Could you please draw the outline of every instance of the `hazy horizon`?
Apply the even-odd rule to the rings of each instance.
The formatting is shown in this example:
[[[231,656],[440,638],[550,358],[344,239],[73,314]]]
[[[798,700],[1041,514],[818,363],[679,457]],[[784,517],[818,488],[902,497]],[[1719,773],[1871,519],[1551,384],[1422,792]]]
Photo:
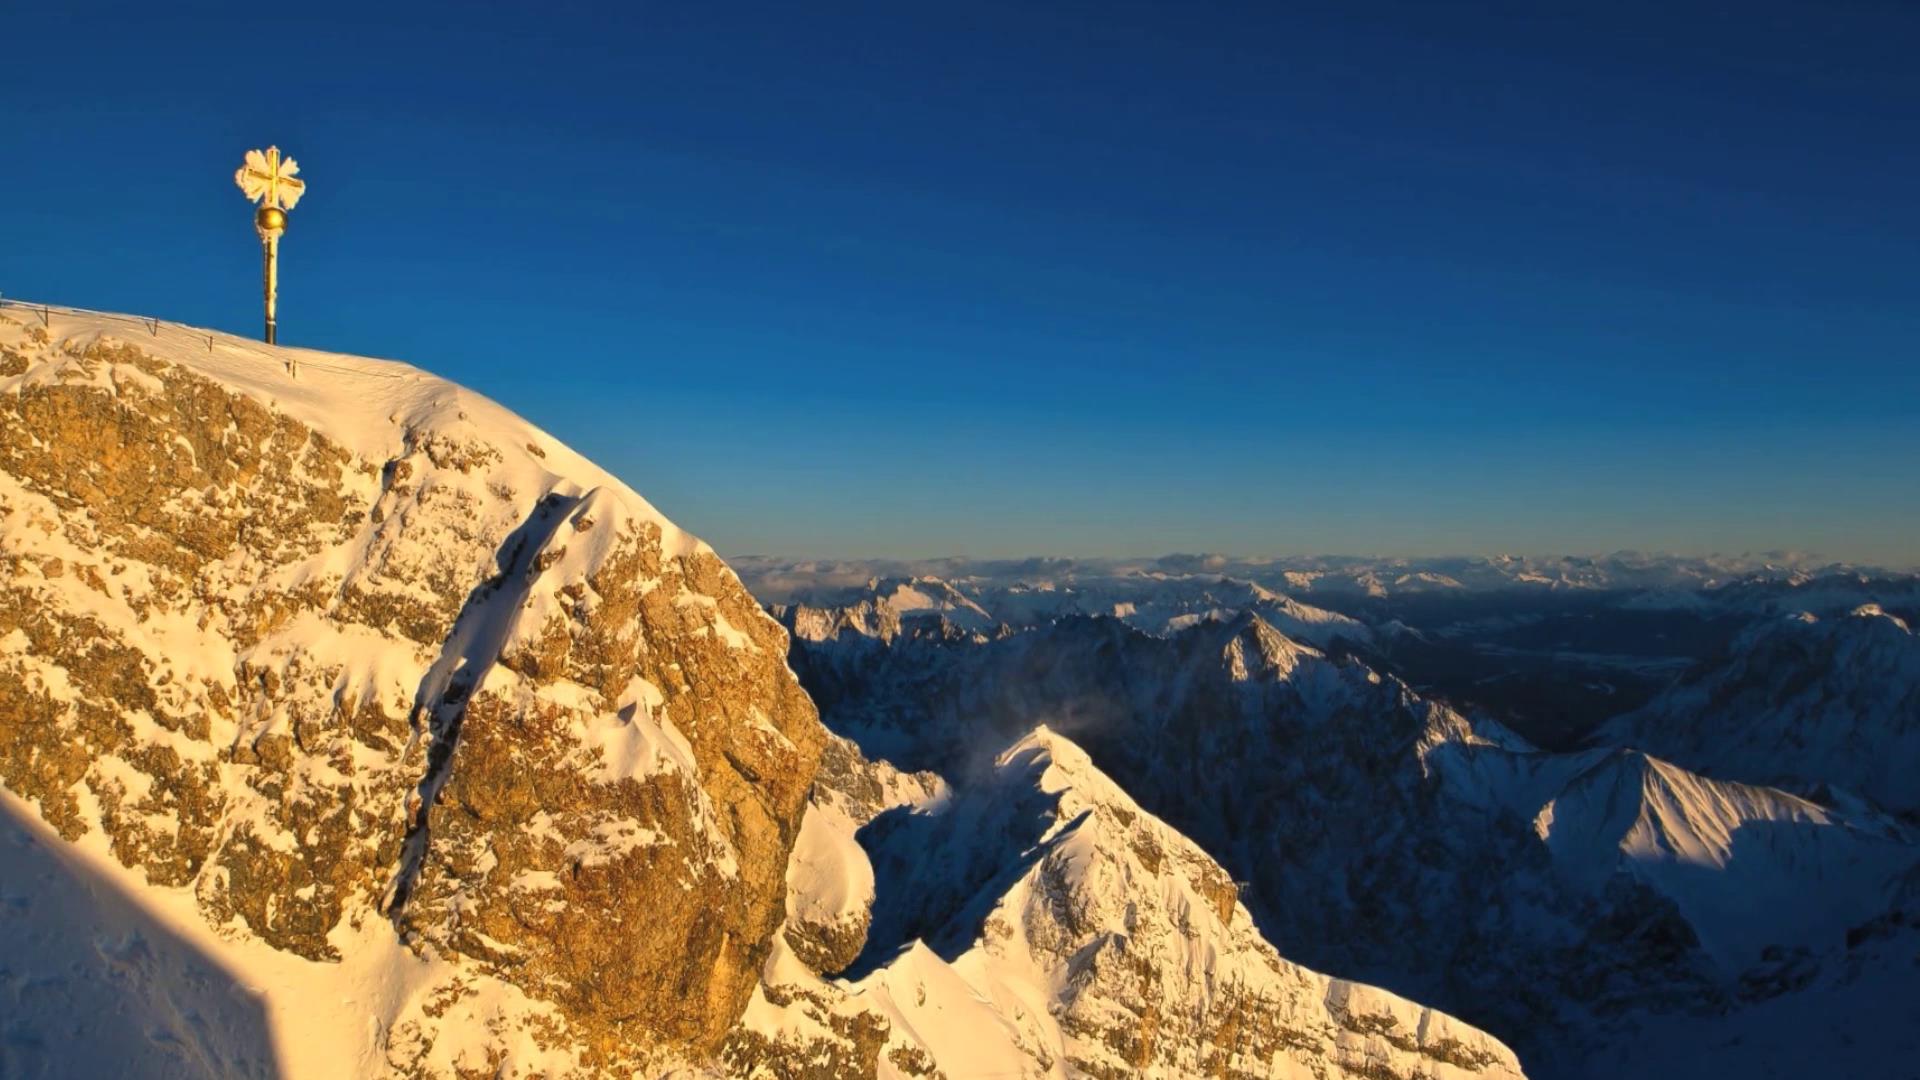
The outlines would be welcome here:
[[[1061,553],[898,555],[792,554],[773,552],[720,552],[726,559],[789,563],[897,564],[911,566],[951,563],[1016,564],[1024,562],[1080,562],[1096,564],[1166,564],[1185,560],[1199,561],[1203,568],[1216,563],[1221,566],[1302,563],[1323,560],[1330,562],[1399,562],[1429,564],[1508,558],[1533,561],[1638,559],[1654,562],[1706,562],[1754,565],[1761,563],[1803,569],[1834,567],[1905,574],[1920,573],[1920,564],[1883,564],[1829,557],[1822,553],[1797,551],[1689,552],[1618,549],[1610,551],[1527,552],[1513,551],[1413,553],[1309,551],[1273,553],[1243,553],[1210,551],[1115,554]]]

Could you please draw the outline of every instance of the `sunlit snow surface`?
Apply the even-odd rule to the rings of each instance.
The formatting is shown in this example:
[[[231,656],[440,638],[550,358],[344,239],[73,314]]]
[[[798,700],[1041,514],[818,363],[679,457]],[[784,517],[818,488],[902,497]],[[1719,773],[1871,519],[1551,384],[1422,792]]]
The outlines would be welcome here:
[[[188,890],[154,888],[113,859],[99,831],[69,845],[43,824],[34,810],[0,789],[0,904],[5,910],[0,930],[0,1001],[7,1005],[0,1029],[0,1076],[250,1077],[334,1077],[379,1075],[384,1065],[379,1042],[381,1018],[399,1014],[401,1002],[446,981],[449,966],[416,957],[399,944],[389,923],[378,919],[338,936],[343,962],[316,964],[239,933],[219,933],[204,923]],[[484,1046],[490,1020],[550,1010],[502,983],[459,1006],[466,1022],[445,1025],[452,1038],[435,1059],[444,1067],[463,1059],[462,1030]],[[566,1057],[545,1054],[529,1042],[514,1048],[522,1060],[567,1065]]]
[[[1207,1075],[1225,1067],[1236,1074],[1286,1077],[1419,1076],[1442,1080],[1517,1077],[1519,1066],[1504,1046],[1466,1024],[1376,988],[1325,976],[1286,961],[1257,931],[1224,871],[1187,839],[1139,807],[1071,741],[1042,727],[1016,742],[956,790],[925,791],[890,808],[860,832],[860,844],[818,842],[805,880],[796,881],[800,906],[834,902],[851,882],[880,885],[867,955],[839,982],[850,1007],[872,1008],[893,1021],[897,1038],[927,1049],[951,1076]],[[748,1024],[799,1038],[816,1019],[762,996],[749,1010]],[[1268,1045],[1209,1025],[1208,1014],[1226,1015],[1258,1001],[1258,1022],[1281,1032]],[[768,966],[771,986],[817,991],[827,986],[783,955]],[[1156,1016],[1163,1050],[1136,1058],[1142,1016]],[[818,831],[847,834],[845,815],[827,812]]]

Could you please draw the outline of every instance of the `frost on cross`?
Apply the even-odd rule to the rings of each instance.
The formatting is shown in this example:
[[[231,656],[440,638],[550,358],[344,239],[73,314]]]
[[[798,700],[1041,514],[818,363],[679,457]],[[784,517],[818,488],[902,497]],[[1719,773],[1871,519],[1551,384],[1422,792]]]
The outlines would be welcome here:
[[[304,192],[305,182],[296,179],[299,169],[295,159],[281,157],[277,147],[269,147],[266,151],[250,150],[246,152],[243,166],[235,172],[235,181],[250,201],[287,210],[292,209]]]

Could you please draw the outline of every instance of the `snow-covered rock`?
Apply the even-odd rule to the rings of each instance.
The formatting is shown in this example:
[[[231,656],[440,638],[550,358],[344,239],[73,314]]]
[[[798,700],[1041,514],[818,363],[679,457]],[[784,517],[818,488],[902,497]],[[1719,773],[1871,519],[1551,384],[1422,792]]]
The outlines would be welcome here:
[[[1769,617],[1740,636],[1726,656],[1702,664],[1645,707],[1613,722],[1594,736],[1595,743],[1638,747],[1712,776],[1757,783],[1783,785],[1810,793],[1824,786],[1843,790],[1826,794],[1827,801],[1853,794],[1902,814],[1920,814],[1920,638],[1904,620],[1870,602],[1824,619],[1805,612]]]
[[[736,1066],[747,1074],[794,1075],[771,1061],[845,1062],[868,1040],[867,1050],[901,1074],[929,1061],[953,1076],[1442,1078],[1518,1077],[1520,1067],[1505,1046],[1469,1025],[1381,990],[1321,975],[1284,960],[1259,934],[1227,873],[1190,841],[1139,807],[1068,739],[1042,727],[1021,739],[955,790],[893,806],[862,829],[858,840],[872,854],[881,887],[867,959],[853,979],[828,981],[779,957],[768,968],[768,985],[752,1005]],[[889,1021],[884,1043],[863,1017]]]
[[[276,1070],[291,1076],[655,1067],[714,1054],[753,992],[783,916],[786,868],[826,732],[785,664],[786,637],[709,548],[676,528],[624,484],[486,398],[402,364],[260,345],[176,326],[13,310],[0,314],[0,751],[0,782],[21,813],[53,830],[86,889],[115,890],[145,914],[114,925],[161,924],[239,986],[256,987]],[[194,1013],[160,1003],[153,1038],[189,1048],[152,1071],[204,1076]],[[146,947],[154,972],[181,970],[158,943]]]
[[[896,807],[921,805],[942,797],[947,786],[932,773],[903,774],[886,763],[867,761],[850,741],[835,736],[829,742],[788,868],[785,939],[797,957],[815,971],[838,972],[851,965],[866,945],[876,886],[872,867],[854,835],[876,816]]]

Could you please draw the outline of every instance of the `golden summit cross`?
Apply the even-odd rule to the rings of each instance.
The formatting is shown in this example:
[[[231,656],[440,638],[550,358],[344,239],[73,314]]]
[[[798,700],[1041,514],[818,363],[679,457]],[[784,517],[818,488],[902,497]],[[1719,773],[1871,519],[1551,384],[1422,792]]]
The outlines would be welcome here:
[[[255,227],[263,248],[263,284],[265,317],[264,338],[270,345],[277,342],[277,253],[279,240],[286,227],[287,214],[304,194],[306,184],[295,177],[300,169],[292,157],[283,159],[276,147],[271,146],[265,151],[247,150],[242,167],[234,174],[235,182],[250,201],[261,203],[255,214]],[[294,371],[293,362],[289,359],[289,370]]]
[[[305,182],[296,178],[298,167],[291,157],[283,161],[277,147],[270,146],[264,153],[256,150],[247,152],[245,162],[236,178],[241,188],[251,200],[282,209],[291,209],[304,192]]]

